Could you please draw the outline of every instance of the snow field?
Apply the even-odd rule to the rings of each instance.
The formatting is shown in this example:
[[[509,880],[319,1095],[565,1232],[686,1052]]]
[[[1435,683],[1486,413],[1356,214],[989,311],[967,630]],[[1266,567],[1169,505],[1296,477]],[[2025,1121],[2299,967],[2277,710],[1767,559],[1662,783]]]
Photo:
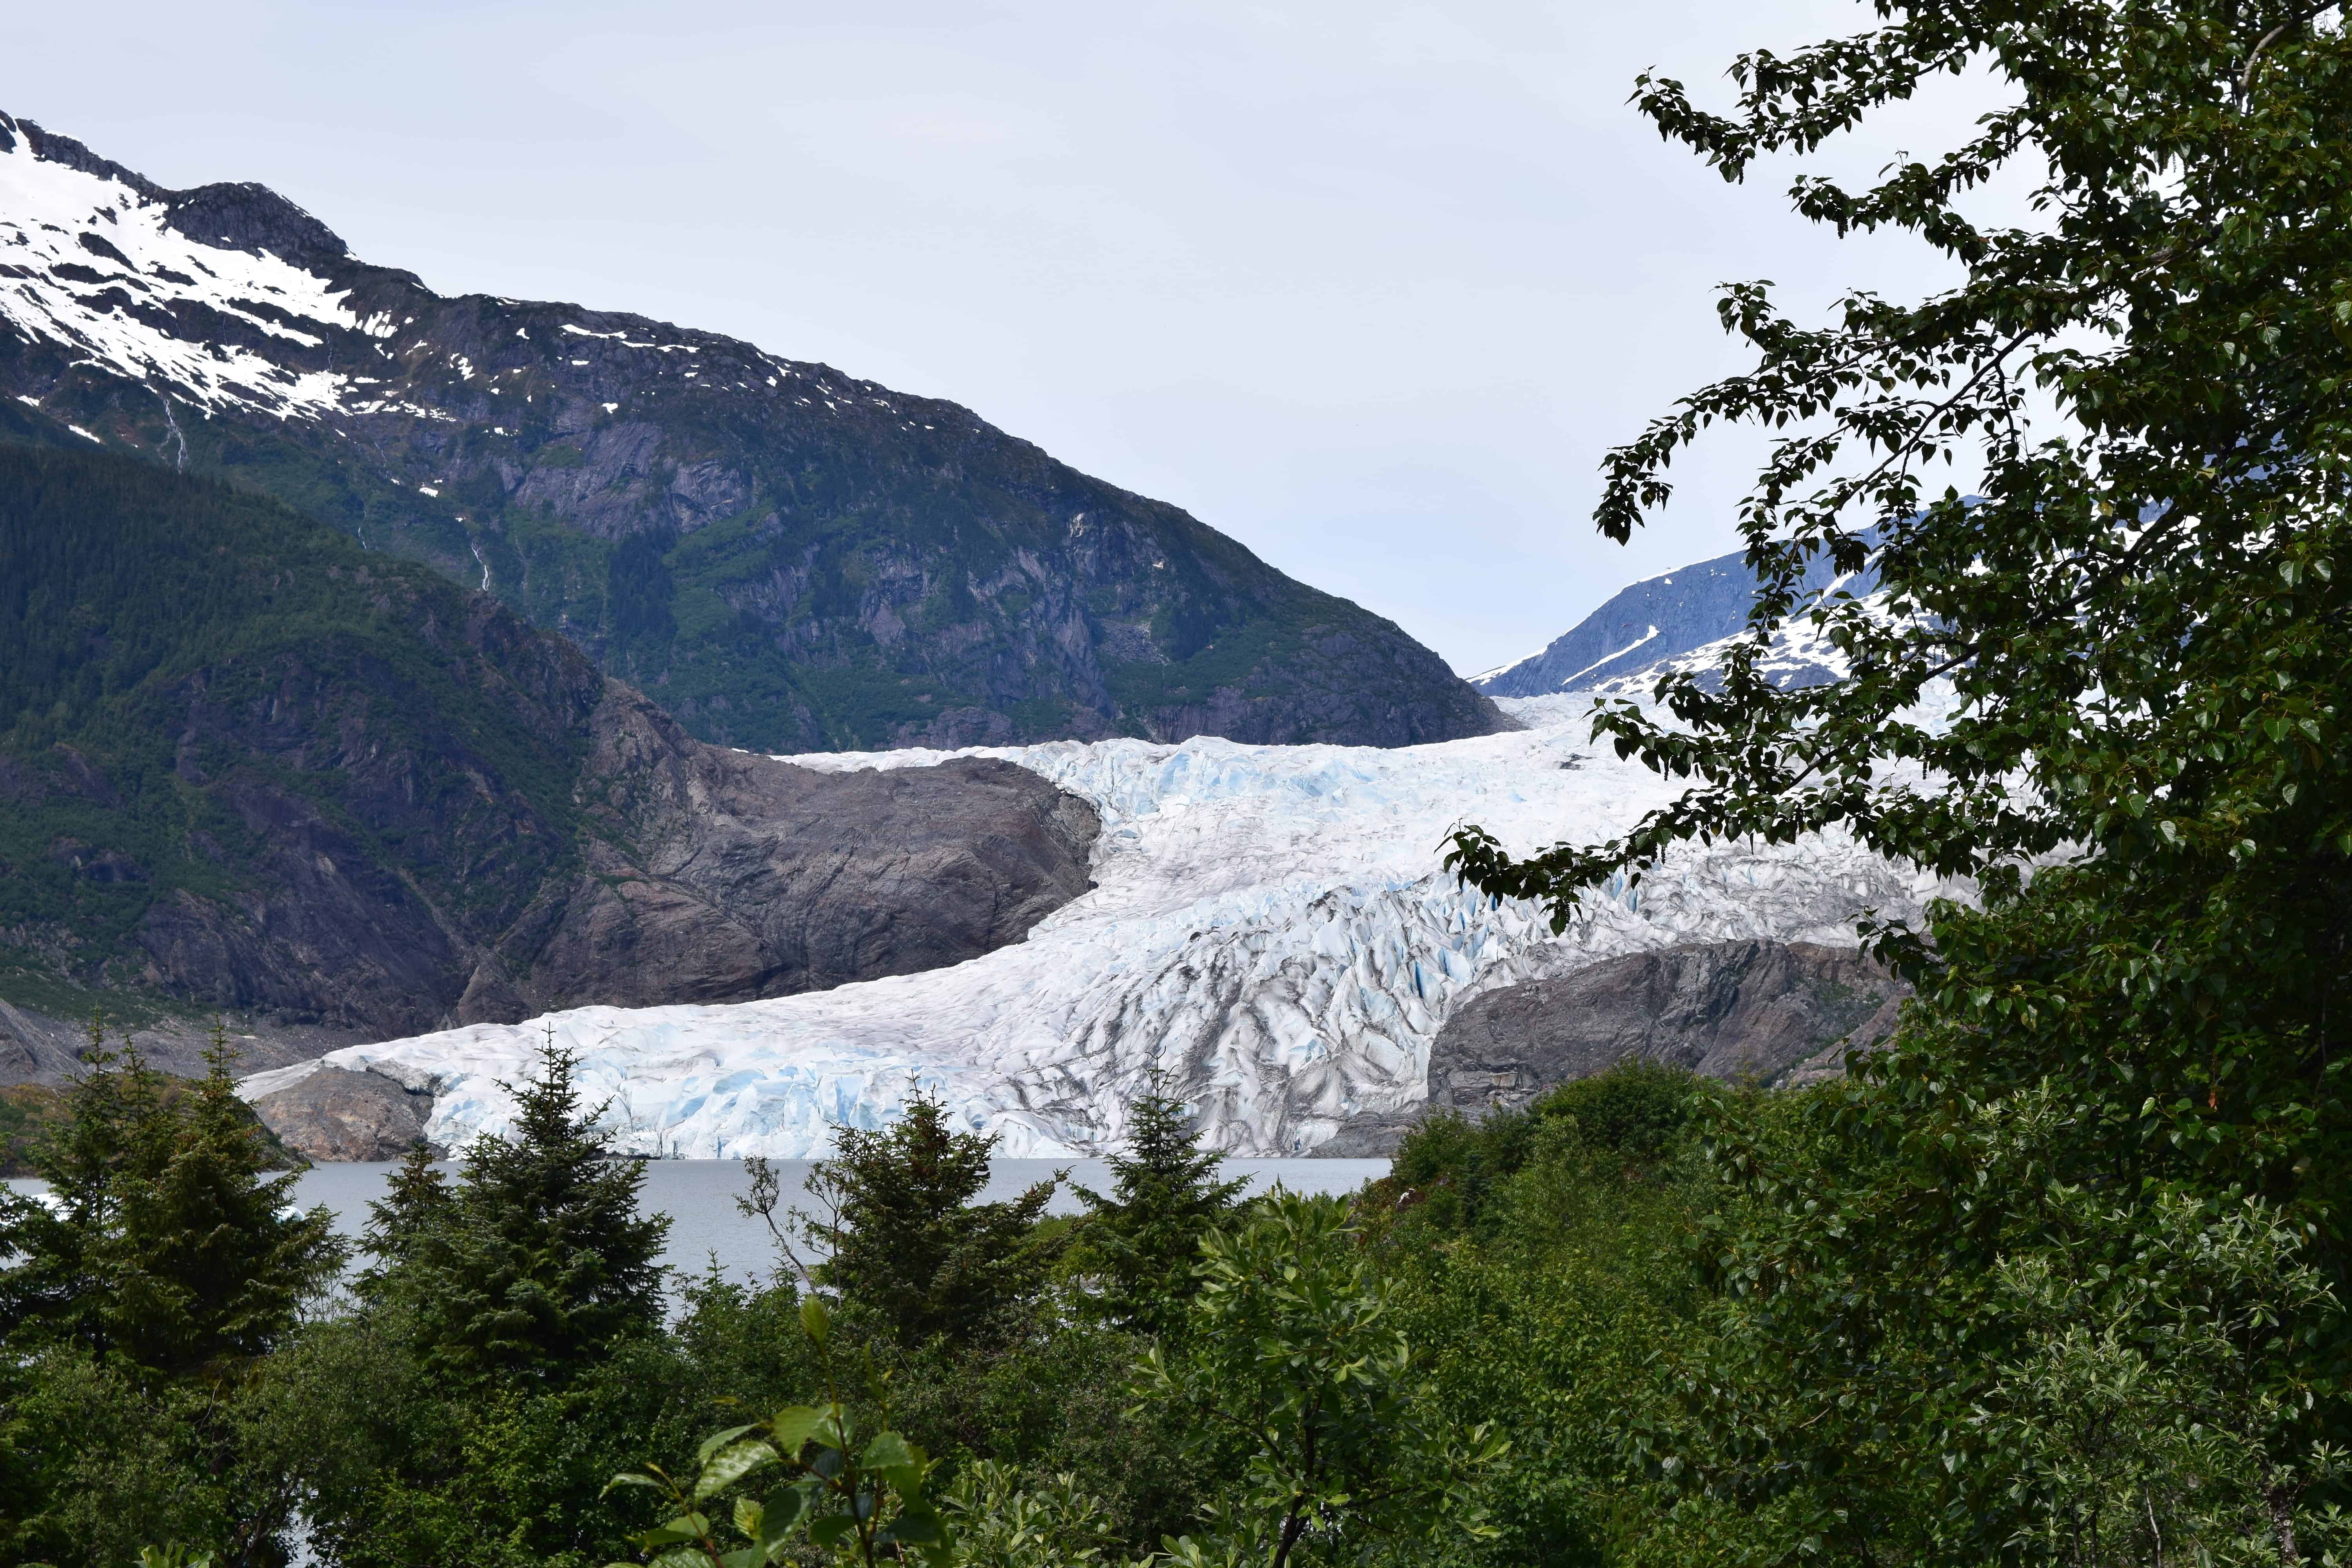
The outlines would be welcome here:
[[[254,407],[273,414],[315,416],[337,409],[347,377],[336,373],[290,371],[240,345],[189,341],[167,324],[182,307],[201,307],[236,319],[265,334],[313,349],[335,328],[386,338],[397,329],[387,317],[361,320],[330,281],[273,256],[202,243],[168,227],[168,208],[116,178],[96,176],[37,156],[20,131],[0,154],[0,318],[29,339],[46,338],[70,345],[116,374],[161,384],[202,405]],[[62,267],[91,278],[60,274]]]

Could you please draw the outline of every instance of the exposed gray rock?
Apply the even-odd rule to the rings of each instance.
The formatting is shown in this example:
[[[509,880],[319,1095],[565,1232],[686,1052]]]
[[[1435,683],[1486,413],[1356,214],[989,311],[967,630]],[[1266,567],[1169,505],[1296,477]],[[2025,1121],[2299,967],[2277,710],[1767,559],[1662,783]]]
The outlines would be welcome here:
[[[387,1078],[371,1072],[348,1070],[321,1064],[290,1085],[250,1101],[262,1122],[289,1149],[316,1163],[396,1160],[422,1137],[432,1109],[432,1095],[410,1091]]]
[[[63,1018],[0,1000],[0,1083],[62,1084],[78,1075],[88,1040],[89,1018]],[[241,1076],[310,1059],[339,1047],[361,1042],[365,1037],[356,1033],[303,1026],[278,1026],[246,1015],[224,1016],[236,1058],[233,1070]],[[201,1076],[207,1068],[203,1058],[211,1039],[211,1021],[189,1016],[142,1017],[127,1030],[144,1062],[182,1078]],[[120,1040],[124,1026],[109,1025],[110,1043]]]
[[[1675,947],[1611,960],[1561,975],[1499,988],[1474,997],[1448,1018],[1432,1046],[1426,1102],[1416,1110],[1353,1121],[1315,1153],[1331,1158],[1388,1155],[1422,1116],[1441,1109],[1474,1114],[1492,1109],[1520,1110],[1550,1088],[1597,1074],[1629,1058],[1654,1060],[1726,1080],[1792,1087],[1839,1074],[1848,1052],[1867,1048],[1889,1034],[1908,988],[1857,951],[1808,943],[1744,941]]]
[[[1048,913],[1087,889],[1089,853],[1100,826],[1092,807],[1016,765],[967,758],[931,767],[831,773],[697,742],[656,706],[614,681],[596,716],[583,790],[593,825],[580,877],[525,921],[475,973],[457,1012],[463,1021],[511,1022],[547,1008],[599,1003],[630,1006],[755,1000],[957,963],[1021,938]]]

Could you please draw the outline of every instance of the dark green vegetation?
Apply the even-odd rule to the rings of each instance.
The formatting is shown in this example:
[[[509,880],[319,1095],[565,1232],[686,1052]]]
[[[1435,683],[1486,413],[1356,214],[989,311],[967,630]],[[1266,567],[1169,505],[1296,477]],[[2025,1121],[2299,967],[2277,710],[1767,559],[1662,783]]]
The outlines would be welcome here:
[[[49,1202],[0,1195],[0,1320],[6,1345],[0,1377],[0,1550],[10,1563],[61,1553],[69,1561],[129,1562],[166,1521],[170,1534],[215,1542],[235,1557],[268,1550],[289,1497],[283,1479],[250,1469],[257,1449],[234,1393],[291,1332],[299,1303],[334,1276],[344,1257],[324,1210],[289,1211],[292,1175],[268,1175],[275,1152],[231,1088],[229,1046],[216,1031],[206,1078],[181,1089],[131,1056],[108,1050],[94,1026],[89,1073],[70,1090],[66,1118],[41,1142],[33,1164],[49,1184]]]
[[[1636,100],[1659,129],[1738,180],[1769,153],[1802,153],[1940,74],[1989,70],[2004,99],[1964,142],[1859,187],[1807,174],[1792,190],[1800,211],[1835,228],[1914,235],[1944,254],[1963,281],[1916,305],[1856,294],[1816,329],[1783,317],[1762,283],[1730,289],[1721,317],[1756,353],[1753,370],[1701,390],[1611,458],[1601,526],[1621,539],[1667,494],[1667,459],[1718,418],[1782,430],[1742,519],[1764,594],[1719,682],[1663,681],[1675,723],[1620,706],[1597,731],[1693,788],[1618,842],[1515,860],[1475,829],[1457,840],[1459,865],[1486,890],[1549,899],[1564,920],[1581,891],[1694,838],[1843,827],[1886,852],[1980,879],[1984,909],[1935,910],[1927,931],[1879,930],[1877,948],[1921,987],[1900,1033],[1856,1080],[1804,1101],[1785,1143],[1733,1136],[1720,1156],[1753,1210],[1708,1246],[1722,1341],[1683,1384],[1697,1448],[1675,1472],[1714,1500],[1775,1511],[1857,1557],[1983,1561],[2004,1552],[2132,1562],[2198,1551],[2291,1563],[2308,1554],[2347,1441],[2352,1146],[2340,1037],[2352,883],[2352,47],[2340,10],[2282,3],[1882,5],[1877,32],[1738,66],[1738,110],[1706,113],[1675,82],[1644,79]],[[1785,622],[1804,621],[1852,659],[1850,679],[1789,691],[1764,679],[1762,650]],[[2034,223],[2014,231],[1975,222],[1971,193],[2006,170],[2040,183]],[[1855,570],[1874,540],[1883,606],[1798,591],[1822,559]],[[1959,698],[1948,727],[1909,711],[1939,679]],[[1975,469],[1973,500],[1926,478],[1939,457]]]
[[[16,943],[8,995],[37,1005],[29,980],[58,989],[171,985],[182,1002],[319,1014],[318,975],[334,973],[348,1013],[427,1028],[452,1005],[452,939],[495,940],[576,853],[572,785],[587,744],[583,721],[604,692],[602,679],[571,649],[421,567],[373,554],[274,502],[105,455],[0,446],[0,931]]]
[[[144,320],[181,341],[234,344],[295,374],[342,374],[336,412],[200,408],[184,388],[117,375],[74,344],[0,336],[0,388],[15,422],[37,424],[64,441],[68,421],[125,450],[272,495],[390,553],[426,562],[581,644],[606,671],[643,688],[701,738],[771,752],[1138,734],[1400,745],[1490,731],[1494,710],[1393,624],[1290,579],[1179,510],[1088,479],[951,404],[907,395],[715,335],[572,306],[430,294],[411,275],[359,262],[313,218],[255,186],[168,194],[65,138],[18,126],[45,158],[117,177],[159,202],[204,214],[185,230],[205,245],[263,247],[333,281],[353,319],[301,322],[313,345],[192,303]],[[88,246],[74,273],[77,295],[100,314],[142,291],[137,274]]]
[[[65,1120],[64,1096],[58,1090],[37,1085],[23,1084],[0,1087],[0,1176],[27,1176],[33,1174],[32,1156],[48,1131]]]
[[[234,1552],[268,1510],[145,1505],[146,1497],[302,1497],[346,1561],[592,1562],[623,1529],[664,1565],[816,1562],[1265,1563],[2032,1565],[2337,1563],[2352,1552],[2347,1499],[2347,1131],[2338,1031],[2352,824],[2345,784],[2344,397],[2352,383],[2352,51],[2339,12],[2200,4],[1885,7],[1879,33],[1742,67],[1742,118],[1713,120],[1653,82],[1644,107],[1737,175],[1759,149],[1803,149],[1937,72],[1984,66],[2016,96],[1971,148],[1859,193],[1808,180],[1799,200],[1829,222],[1917,229],[1968,269],[1963,289],[1916,310],[1855,299],[1822,333],[1778,321],[1759,289],[1735,290],[1727,315],[1765,359],[1622,456],[1608,526],[1659,497],[1665,453],[1717,414],[1796,426],[1753,504],[1753,560],[1775,582],[1883,527],[1894,621],[1818,606],[1857,665],[1845,683],[1781,693],[1737,654],[1720,691],[1670,686],[1685,731],[1614,712],[1602,728],[1696,787],[1624,843],[1515,863],[1475,831],[1459,842],[1465,870],[1495,889],[1558,900],[1696,834],[1793,835],[1837,820],[1888,848],[1980,877],[1987,899],[1880,944],[1919,984],[1894,1037],[1840,1081],[1775,1095],[1625,1067],[1477,1123],[1434,1119],[1352,1204],[1277,1197],[1227,1208],[1186,1140],[1155,1133],[1149,1165],[1077,1226],[963,1211],[978,1143],[919,1128],[864,1141],[844,1239],[868,1261],[895,1257],[877,1225],[987,1277],[995,1310],[951,1326],[899,1309],[939,1278],[852,1268],[821,1314],[794,1285],[698,1284],[675,1331],[632,1325],[558,1368],[499,1367],[439,1384],[394,1289],[271,1354],[206,1451],[114,1413],[205,1373],[50,1345],[52,1316],[11,1343],[5,1504],[13,1519],[92,1521],[58,1550],[96,1563],[116,1520],[166,1522],[187,1542]],[[2012,151],[2047,156],[2046,231],[1982,233],[1949,203]],[[1920,500],[1916,461],[1966,439],[1987,461],[1982,505]],[[2015,397],[2038,374],[2078,418],[2065,441],[2032,437]],[[1939,670],[1967,699],[1948,732],[1898,717]],[[299,1388],[308,1447],[269,1448],[270,1389]],[[1193,1263],[1152,1276],[1139,1240],[1200,1226]],[[120,1254],[44,1252],[31,1280],[70,1282]],[[654,1481],[592,1496],[607,1467]],[[1878,768],[1890,755],[1927,763],[1925,784]]]

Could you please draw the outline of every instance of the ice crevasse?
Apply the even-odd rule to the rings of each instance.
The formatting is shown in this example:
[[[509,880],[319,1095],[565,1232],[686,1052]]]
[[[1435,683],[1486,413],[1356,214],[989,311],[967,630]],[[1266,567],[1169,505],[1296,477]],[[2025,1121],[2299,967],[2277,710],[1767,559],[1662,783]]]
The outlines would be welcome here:
[[[1524,731],[1405,749],[1131,741],[793,757],[800,765],[834,770],[927,766],[950,754],[996,756],[1034,771],[1096,806],[1103,823],[1091,870],[1097,888],[1047,917],[1024,941],[946,969],[751,1004],[567,1010],[514,1026],[480,1025],[334,1052],[330,1064],[373,1070],[436,1097],[427,1136],[448,1147],[507,1129],[515,1107],[502,1084],[522,1081],[548,1029],[577,1054],[583,1089],[606,1113],[622,1150],[688,1157],[804,1157],[827,1152],[835,1127],[887,1124],[919,1089],[942,1098],[958,1126],[999,1134],[1001,1154],[1040,1158],[1099,1153],[1122,1143],[1126,1104],[1159,1071],[1197,1106],[1208,1142],[1239,1155],[1308,1152],[1353,1115],[1404,1109],[1423,1098],[1430,1044],[1451,1010],[1479,991],[1650,947],[1755,936],[1852,945],[1857,912],[1915,913],[1928,898],[1960,890],[1830,835],[1784,846],[1720,844],[1683,852],[1635,889],[1612,889],[1559,936],[1535,907],[1464,889],[1439,864],[1450,829],[1479,823],[1517,851],[1611,837],[1672,794],[1668,783],[1586,740],[1588,698],[1555,697],[1506,702]]]

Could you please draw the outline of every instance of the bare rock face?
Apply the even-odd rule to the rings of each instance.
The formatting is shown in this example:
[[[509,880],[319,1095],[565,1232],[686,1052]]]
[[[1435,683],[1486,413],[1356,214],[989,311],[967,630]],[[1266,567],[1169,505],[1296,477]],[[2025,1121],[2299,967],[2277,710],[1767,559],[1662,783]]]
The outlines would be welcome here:
[[[1654,1060],[1714,1078],[1771,1084],[1836,1043],[1862,1036],[1873,1041],[1887,1033],[1905,987],[1857,951],[1802,943],[1747,941],[1676,947],[1604,962],[1563,976],[1502,988],[1474,998],[1447,1021],[1433,1046],[1429,1082],[1432,1105],[1521,1108],[1547,1088],[1592,1076],[1630,1057]]]
[[[401,1157],[421,1138],[432,1107],[432,1096],[410,1091],[390,1079],[370,1072],[351,1071],[322,1064],[292,1084],[251,1102],[261,1121],[289,1149],[316,1163],[394,1160]]]
[[[1491,1109],[1521,1110],[1549,1089],[1597,1074],[1632,1057],[1658,1061],[1721,1079],[1793,1087],[1838,1074],[1848,1053],[1866,1049],[1890,1033],[1908,988],[1856,951],[1801,942],[1745,941],[1681,946],[1606,961],[1565,975],[1502,987],[1474,997],[1448,1018],[1432,1047],[1426,1102],[1416,1110],[1352,1121],[1316,1153],[1331,1157],[1385,1156],[1427,1112],[1448,1109],[1474,1115]]]
[[[615,681],[595,716],[581,795],[587,819],[581,875],[533,910],[477,971],[457,1010],[463,1022],[510,1022],[548,1008],[594,1004],[633,1006],[750,1001],[958,963],[1023,937],[1045,915],[1088,889],[1088,855],[1100,826],[1093,808],[1022,768],[992,760],[962,759],[927,768],[826,773],[696,742],[657,707]]]

